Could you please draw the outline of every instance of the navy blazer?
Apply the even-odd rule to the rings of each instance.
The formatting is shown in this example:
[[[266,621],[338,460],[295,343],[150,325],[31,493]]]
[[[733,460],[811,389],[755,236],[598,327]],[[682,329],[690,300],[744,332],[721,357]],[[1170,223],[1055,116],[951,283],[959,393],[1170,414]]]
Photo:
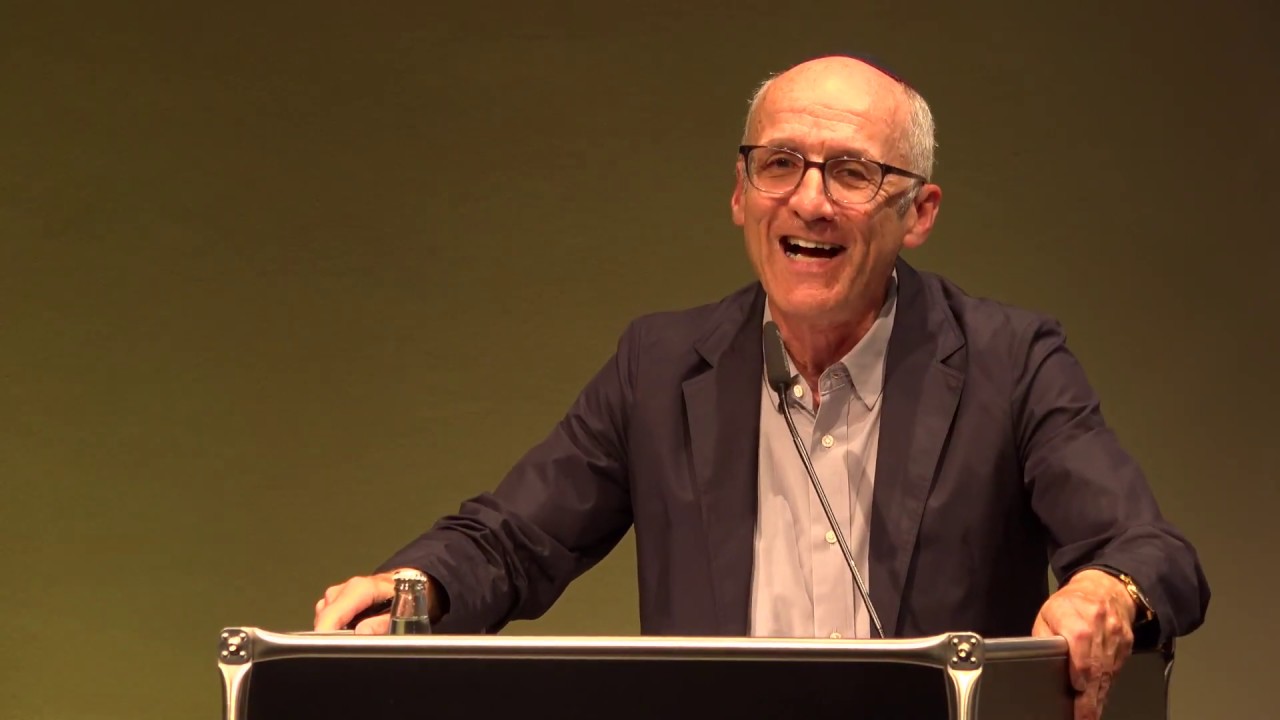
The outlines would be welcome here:
[[[1097,397],[1054,320],[967,294],[944,279],[898,261],[898,309],[888,348],[866,580],[886,633],[898,637],[967,630],[990,636],[1027,636],[1048,593],[1047,567],[1060,579],[1088,565],[1103,565],[1132,574],[1158,613],[1160,640],[1189,632],[1201,624],[1210,594],[1195,551],[1180,533],[1163,520],[1142,471],[1103,421]],[[493,492],[473,498],[380,566],[420,568],[436,579],[449,596],[449,610],[439,626],[441,632],[494,632],[512,620],[540,616],[569,583],[605,556],[634,524],[636,533],[641,625],[645,635],[748,635],[754,532],[757,514],[757,453],[762,366],[763,288],[754,283],[713,305],[640,318],[630,325],[610,358],[547,438],[524,456]]]

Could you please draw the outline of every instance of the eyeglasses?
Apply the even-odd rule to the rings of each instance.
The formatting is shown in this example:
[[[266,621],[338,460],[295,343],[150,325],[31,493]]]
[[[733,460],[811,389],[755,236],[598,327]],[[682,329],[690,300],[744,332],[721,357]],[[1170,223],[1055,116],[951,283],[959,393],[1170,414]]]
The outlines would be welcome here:
[[[833,201],[848,205],[865,203],[875,198],[888,175],[899,175],[923,182],[929,181],[925,176],[887,164],[857,157],[841,157],[819,162],[809,160],[796,152],[786,149],[755,145],[741,145],[738,150],[744,159],[747,179],[757,190],[767,194],[782,195],[794,191],[810,168],[818,168],[822,174],[825,194]]]

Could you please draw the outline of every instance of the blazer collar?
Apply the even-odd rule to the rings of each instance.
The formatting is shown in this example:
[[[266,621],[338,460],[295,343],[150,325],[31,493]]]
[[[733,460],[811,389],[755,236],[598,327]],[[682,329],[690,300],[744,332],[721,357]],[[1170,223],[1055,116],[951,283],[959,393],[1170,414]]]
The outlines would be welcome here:
[[[717,304],[702,332],[694,343],[695,350],[714,369],[728,350],[750,346],[751,336],[760,341],[753,347],[762,354],[762,329],[759,324],[764,312],[765,293],[760,283],[755,282],[737,291]]]
[[[899,308],[888,350],[870,534],[870,593],[887,636],[902,632],[901,609],[905,585],[925,506],[945,442],[948,437],[963,386],[967,357],[964,351],[964,339],[938,286],[926,283],[915,270],[899,258]]]
[[[764,291],[757,283],[724,300],[710,318],[704,334],[694,344],[706,364],[682,383],[686,420],[694,473],[694,484],[703,518],[716,619],[715,633],[728,636],[748,635],[754,534],[758,501],[757,480],[760,400],[759,389],[763,371],[762,326]]]

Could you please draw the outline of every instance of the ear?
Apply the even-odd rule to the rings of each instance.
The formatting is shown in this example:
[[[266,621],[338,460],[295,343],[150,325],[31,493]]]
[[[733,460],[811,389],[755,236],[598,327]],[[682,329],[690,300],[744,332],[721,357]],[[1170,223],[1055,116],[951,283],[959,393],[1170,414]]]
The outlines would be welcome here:
[[[904,248],[913,249],[924,244],[933,226],[940,208],[942,193],[941,189],[938,185],[927,183],[920,188],[915,197],[912,206],[905,219],[908,224],[907,230],[902,243]]]
[[[744,169],[743,162],[740,158],[735,166],[736,180],[731,199],[732,218],[735,225],[739,226],[743,226],[745,222],[743,209],[744,177]]]

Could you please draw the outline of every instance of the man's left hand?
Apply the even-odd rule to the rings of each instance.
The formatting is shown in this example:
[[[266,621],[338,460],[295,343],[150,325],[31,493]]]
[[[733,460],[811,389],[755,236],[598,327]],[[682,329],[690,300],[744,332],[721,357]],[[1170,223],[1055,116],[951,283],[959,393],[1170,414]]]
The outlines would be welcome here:
[[[1112,679],[1132,650],[1133,640],[1132,626],[1136,610],[1134,602],[1120,580],[1105,572],[1094,569],[1085,569],[1076,574],[1046,601],[1036,618],[1031,635],[1038,637],[1063,636],[1068,642],[1070,679],[1077,694],[1075,701],[1075,720],[1099,720]]]

